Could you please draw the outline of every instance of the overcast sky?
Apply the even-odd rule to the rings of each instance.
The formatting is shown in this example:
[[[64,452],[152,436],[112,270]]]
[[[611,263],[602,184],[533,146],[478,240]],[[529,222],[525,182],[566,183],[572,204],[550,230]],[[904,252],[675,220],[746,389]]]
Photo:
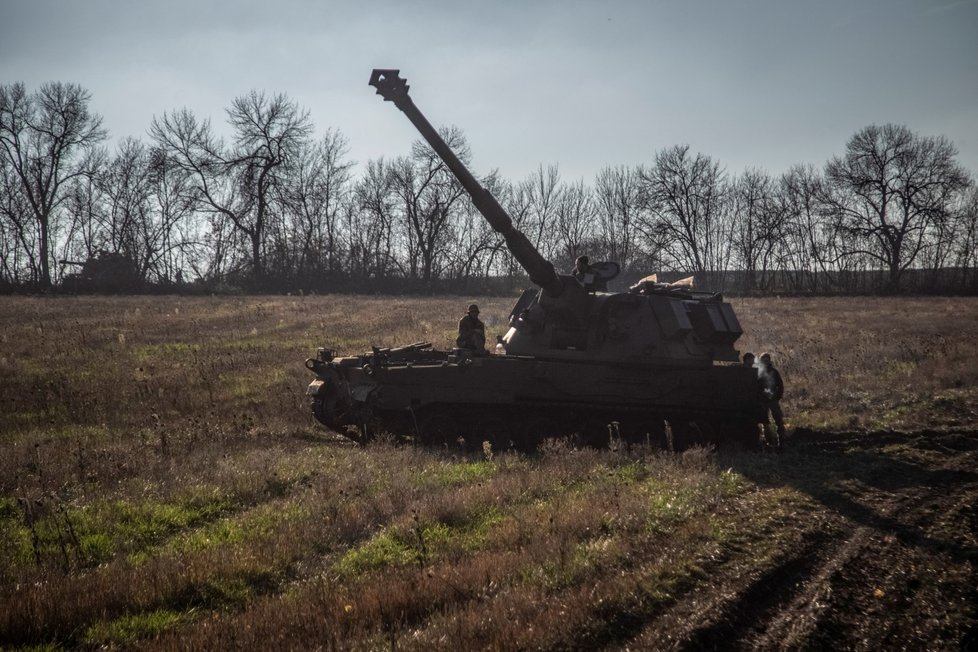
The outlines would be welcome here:
[[[372,68],[401,68],[415,102],[435,126],[457,125],[468,138],[477,175],[496,169],[508,180],[522,180],[539,165],[559,164],[562,179],[591,181],[602,166],[649,164],[658,149],[683,143],[720,161],[733,174],[753,166],[776,174],[799,162],[822,166],[859,129],[870,124],[899,123],[922,135],[945,135],[958,147],[961,162],[978,176],[978,0],[664,0],[583,2],[570,0],[478,1],[361,0],[354,2],[298,0],[215,2],[204,0],[0,0],[0,84],[22,81],[32,90],[49,80],[77,82],[92,92],[94,110],[101,113],[113,139],[131,135],[146,140],[152,117],[182,106],[220,126],[230,100],[253,89],[284,93],[310,111],[319,134],[332,127],[347,137],[354,161],[407,154],[418,134],[404,116],[366,85]]]

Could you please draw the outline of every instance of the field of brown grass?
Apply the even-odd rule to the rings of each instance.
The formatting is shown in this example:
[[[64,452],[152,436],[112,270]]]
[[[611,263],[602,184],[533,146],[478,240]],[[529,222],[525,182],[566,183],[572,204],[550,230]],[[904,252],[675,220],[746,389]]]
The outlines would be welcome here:
[[[750,299],[733,302],[747,332],[739,348],[772,352],[786,380],[785,413],[794,434],[784,455],[693,450],[677,455],[654,450],[578,450],[558,440],[536,454],[451,454],[382,442],[360,448],[315,425],[302,392],[311,376],[301,363],[321,345],[346,353],[425,340],[447,348],[467,298],[309,297],[0,298],[0,647],[66,648],[599,649],[957,648],[975,643],[978,588],[978,300],[955,298]],[[479,299],[491,338],[504,331],[510,299]]]

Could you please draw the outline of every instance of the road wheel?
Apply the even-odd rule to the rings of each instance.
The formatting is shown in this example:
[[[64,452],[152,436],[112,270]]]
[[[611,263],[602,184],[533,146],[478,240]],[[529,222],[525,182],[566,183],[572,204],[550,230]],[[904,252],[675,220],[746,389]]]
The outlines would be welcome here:
[[[691,424],[697,444],[703,446],[717,446],[721,438],[720,429],[717,423],[711,420],[700,419]]]
[[[336,429],[337,427],[335,412],[335,399],[331,401],[325,397],[317,396],[312,397],[311,405],[314,416],[320,423],[332,429]]]
[[[561,434],[559,426],[556,420],[545,416],[529,416],[521,421],[516,431],[516,440],[515,444],[518,449],[527,452],[534,450],[546,439],[559,436]]]
[[[723,427],[723,442],[731,444],[732,448],[750,451],[757,451],[760,447],[760,436],[758,424],[749,420],[736,420],[730,422]]]
[[[582,421],[575,431],[575,440],[579,445],[597,448],[608,448],[611,437],[609,430],[609,422],[602,419],[594,418],[590,418]]]
[[[452,446],[456,444],[460,436],[461,428],[457,419],[450,413],[443,411],[437,411],[423,417],[419,425],[419,440],[426,445],[439,446]]]
[[[513,448],[513,430],[506,421],[498,417],[486,416],[476,421],[469,435],[466,439],[470,449],[478,450],[483,447],[486,441],[491,447],[492,452],[501,452]]]
[[[649,418],[647,419],[635,419],[623,422],[621,426],[621,435],[623,440],[631,444],[647,445],[663,449],[669,448],[666,436],[665,421],[661,418]]]
[[[669,444],[668,448],[674,452],[682,452],[694,446],[701,444],[700,437],[700,432],[693,422],[687,418],[673,418],[668,421]]]

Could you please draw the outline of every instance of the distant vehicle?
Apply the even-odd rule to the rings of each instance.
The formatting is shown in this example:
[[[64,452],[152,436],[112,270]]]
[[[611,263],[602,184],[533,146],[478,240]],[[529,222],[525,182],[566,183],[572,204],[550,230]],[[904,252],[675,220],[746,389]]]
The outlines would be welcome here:
[[[755,444],[765,414],[759,398],[756,373],[740,364],[734,344],[743,332],[731,305],[718,293],[694,291],[689,283],[669,285],[649,276],[626,292],[612,293],[589,290],[571,275],[561,275],[530,243],[491,194],[481,186],[416,107],[398,70],[374,70],[369,83],[405,114],[460,181],[478,208],[537,287],[525,290],[510,313],[509,329],[494,351],[436,350],[426,341],[342,358],[323,347],[305,364],[316,376],[307,389],[315,417],[323,424],[362,443],[381,430],[410,437],[427,444],[480,446],[487,440],[494,449],[532,448],[548,437],[575,436],[586,443],[601,444],[614,437],[682,448],[696,442]],[[593,266],[615,275],[617,264]]]
[[[137,264],[129,257],[120,253],[104,251],[98,251],[83,262],[63,260],[59,262],[63,265],[81,266],[81,271],[65,275],[60,285],[62,291],[70,293],[97,293],[112,294],[138,291],[142,285]]]

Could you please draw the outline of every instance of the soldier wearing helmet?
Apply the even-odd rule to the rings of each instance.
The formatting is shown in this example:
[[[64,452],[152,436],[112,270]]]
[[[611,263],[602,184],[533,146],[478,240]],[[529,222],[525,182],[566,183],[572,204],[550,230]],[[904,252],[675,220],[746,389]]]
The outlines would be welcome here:
[[[766,408],[775,422],[777,435],[776,446],[781,449],[785,438],[785,431],[784,416],[779,404],[784,392],[784,386],[782,378],[778,370],[774,367],[770,353],[764,352],[759,359],[758,377],[763,401]],[[767,434],[769,425],[765,423],[765,434]]]
[[[458,336],[456,340],[456,346],[460,348],[472,350],[479,354],[485,353],[485,344],[486,340],[485,327],[484,323],[479,319],[479,306],[474,303],[469,305],[467,314],[460,319],[458,325]]]

